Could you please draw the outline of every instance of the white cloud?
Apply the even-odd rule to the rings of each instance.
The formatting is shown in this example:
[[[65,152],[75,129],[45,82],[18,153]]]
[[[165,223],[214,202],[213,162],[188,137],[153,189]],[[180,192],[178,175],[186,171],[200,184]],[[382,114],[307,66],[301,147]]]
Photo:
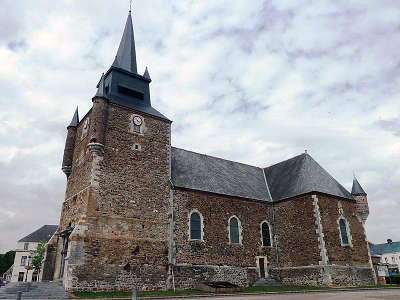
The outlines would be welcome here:
[[[392,1],[263,1],[227,1],[207,2],[150,0],[134,3],[133,15],[139,72],[148,65],[152,79],[151,92],[153,105],[173,120],[173,145],[259,166],[266,166],[308,150],[315,159],[343,184],[350,189],[353,169],[369,196],[371,212],[367,225],[368,239],[381,243],[388,237],[400,241],[396,217],[392,212],[398,210],[400,147],[400,131],[396,129],[400,108],[399,27],[398,23],[399,7]],[[66,179],[60,170],[66,126],[78,104],[81,117],[90,109],[92,97],[101,74],[111,65],[121,36],[127,13],[127,3],[123,1],[68,0],[57,3],[47,0],[22,3],[6,0],[4,6],[8,14],[0,13],[0,138],[0,167],[3,213],[12,220],[25,220],[22,224],[12,221],[8,227],[0,229],[0,252],[13,247],[16,240],[46,223],[58,223]]]

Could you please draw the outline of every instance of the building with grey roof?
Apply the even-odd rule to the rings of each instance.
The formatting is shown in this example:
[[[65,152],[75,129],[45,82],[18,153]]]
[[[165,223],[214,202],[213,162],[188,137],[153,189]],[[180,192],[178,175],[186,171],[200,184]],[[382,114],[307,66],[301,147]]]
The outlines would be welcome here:
[[[196,289],[203,282],[225,281],[240,286],[275,284],[341,286],[367,285],[376,283],[369,255],[364,226],[369,213],[367,195],[355,177],[351,193],[308,154],[304,153],[281,162],[270,162],[268,167],[253,166],[186,150],[171,146],[171,120],[154,108],[150,98],[150,75],[147,67],[142,76],[138,71],[131,12],[127,19],[115,60],[99,80],[90,111],[80,120],[76,111],[67,132],[62,168],[67,177],[67,186],[58,229],[49,241],[44,261],[43,280],[61,280],[68,291],[132,290],[133,286],[145,290]]]
[[[56,231],[58,226],[56,225],[43,225],[43,226],[31,233],[22,238],[17,241],[16,251],[12,273],[10,277],[11,282],[25,281],[30,282],[39,280],[39,273],[34,270],[30,269],[32,251],[33,251],[38,247],[39,243],[49,241]]]

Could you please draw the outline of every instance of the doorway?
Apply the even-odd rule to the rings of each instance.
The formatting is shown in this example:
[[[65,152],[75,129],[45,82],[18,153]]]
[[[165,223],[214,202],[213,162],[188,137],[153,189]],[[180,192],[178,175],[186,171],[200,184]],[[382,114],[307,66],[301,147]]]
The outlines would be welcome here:
[[[257,256],[256,259],[256,263],[260,278],[267,278],[268,276],[268,261],[266,256]]]
[[[259,264],[260,276],[261,278],[265,278],[265,259],[263,258],[259,258]]]
[[[23,282],[24,280],[24,274],[26,273],[22,272],[19,272],[18,278],[18,282]]]

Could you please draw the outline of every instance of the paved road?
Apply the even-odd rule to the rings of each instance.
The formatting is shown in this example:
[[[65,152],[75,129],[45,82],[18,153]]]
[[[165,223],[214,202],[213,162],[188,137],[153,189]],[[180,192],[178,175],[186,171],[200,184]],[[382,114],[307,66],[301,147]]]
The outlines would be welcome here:
[[[285,294],[274,294],[276,295],[269,294],[265,295],[241,296],[209,297],[195,298],[185,298],[185,300],[197,300],[201,299],[206,300],[240,300],[244,299],[249,300],[302,300],[306,299],[309,300],[317,300],[321,299],[326,300],[339,300],[337,299],[346,300],[357,300],[361,299],[374,300],[400,300],[400,288],[395,290],[389,290],[367,291],[337,292],[307,293]]]

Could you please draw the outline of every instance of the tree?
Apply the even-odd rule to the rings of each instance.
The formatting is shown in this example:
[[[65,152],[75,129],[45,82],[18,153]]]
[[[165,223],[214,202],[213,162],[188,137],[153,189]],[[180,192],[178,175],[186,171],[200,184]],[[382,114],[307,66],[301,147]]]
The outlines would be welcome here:
[[[4,254],[0,254],[0,275],[2,275],[4,273],[13,265],[15,256],[15,251],[8,251],[8,252]]]
[[[45,247],[46,242],[45,241],[41,241],[35,250],[31,251],[31,258],[32,256],[31,265],[32,269],[39,273],[42,266],[42,261],[44,257]]]

